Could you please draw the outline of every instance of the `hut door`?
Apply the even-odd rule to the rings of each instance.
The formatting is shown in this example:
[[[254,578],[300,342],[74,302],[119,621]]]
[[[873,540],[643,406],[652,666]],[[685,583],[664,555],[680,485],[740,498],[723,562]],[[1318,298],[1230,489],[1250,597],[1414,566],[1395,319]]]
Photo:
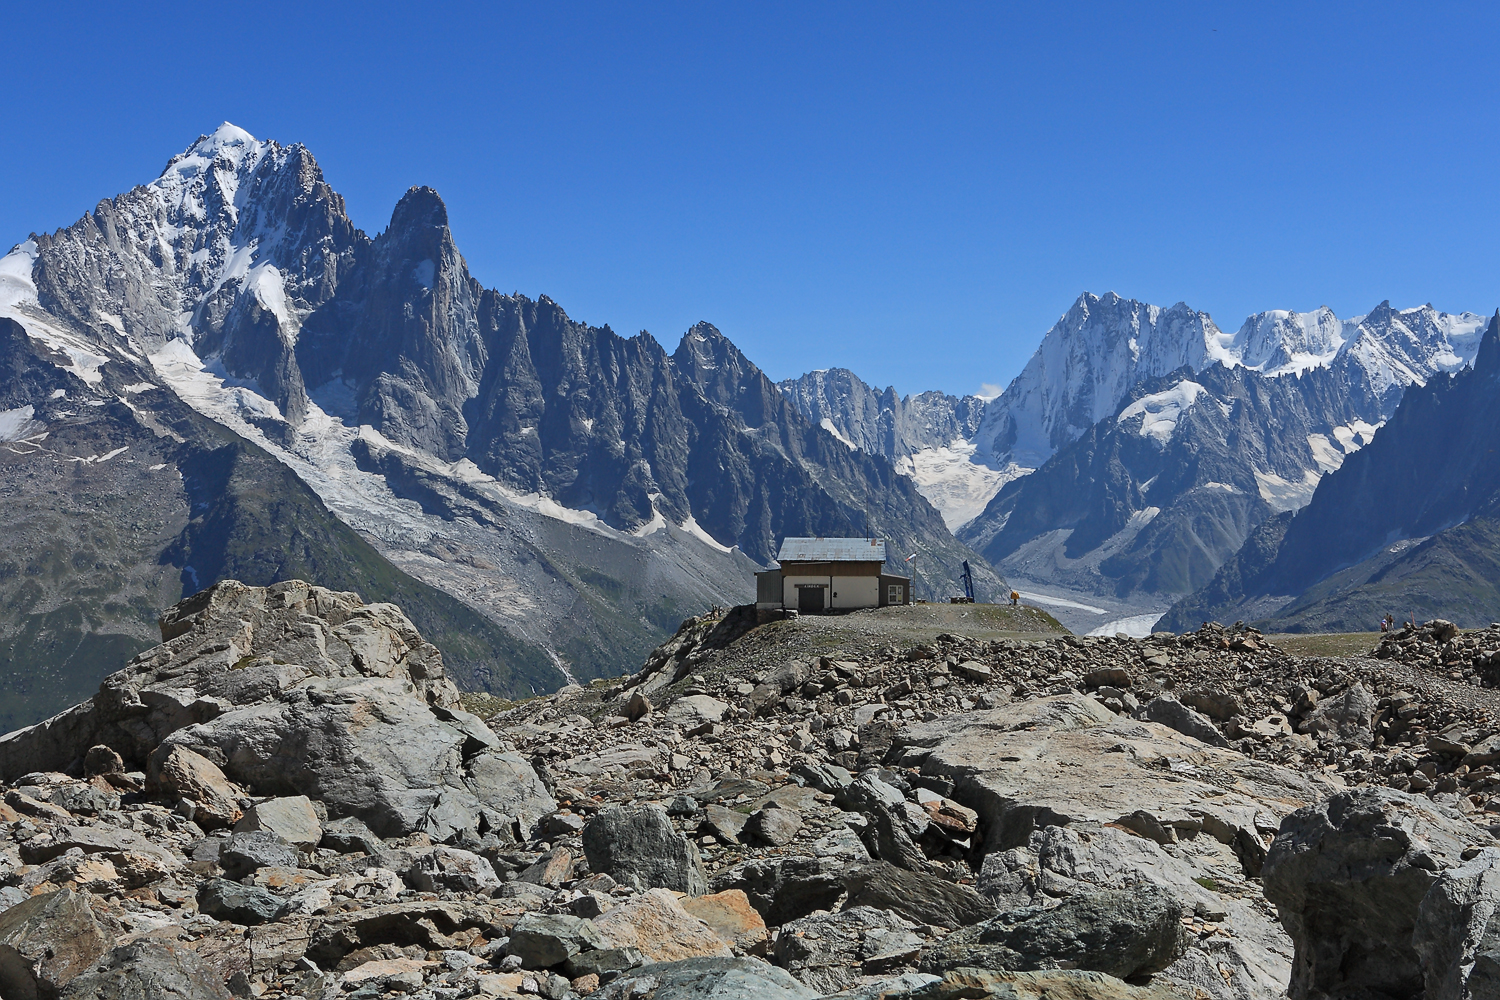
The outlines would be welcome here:
[[[821,612],[824,608],[824,592],[822,586],[803,586],[798,588],[798,610],[803,613],[814,612]]]

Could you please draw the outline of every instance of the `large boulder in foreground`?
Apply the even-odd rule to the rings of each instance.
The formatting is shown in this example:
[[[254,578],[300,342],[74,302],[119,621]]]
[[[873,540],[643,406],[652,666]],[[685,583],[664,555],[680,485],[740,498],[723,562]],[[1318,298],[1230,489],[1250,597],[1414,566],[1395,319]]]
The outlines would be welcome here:
[[[1244,878],[1241,863],[1230,848],[1204,835],[1171,846],[1171,852],[1151,840],[1120,827],[1080,823],[1035,830],[1026,845],[986,856],[979,877],[978,890],[1001,910],[1053,905],[1060,899],[1147,882],[1173,892],[1185,910],[1233,931],[1196,938],[1186,952],[1158,977],[1188,996],[1229,1000],[1283,997],[1290,974],[1293,945],[1252,880]]]
[[[1500,920],[1495,916],[1500,908],[1500,849],[1487,848],[1459,867],[1445,871],[1422,899],[1412,941],[1423,969],[1425,985],[1424,1000],[1469,1000],[1473,998],[1500,997]]]
[[[0,913],[0,995],[9,1000],[31,1000],[56,997],[61,989],[89,969],[111,947],[109,937],[92,912],[88,895],[63,890],[47,894],[34,896]]]
[[[1073,693],[911,725],[900,732],[894,754],[900,763],[955,782],[955,799],[980,812],[987,853],[1025,845],[1034,829],[1082,822],[1119,825],[1162,844],[1205,834],[1231,847],[1253,873],[1265,856],[1268,837],[1287,813],[1330,796],[1341,787],[1321,778],[1250,759],[1236,752],[1208,745],[1160,724],[1119,717],[1093,699]]]
[[[1422,961],[1412,939],[1423,901],[1444,870],[1461,864],[1464,851],[1493,843],[1493,838],[1455,812],[1422,797],[1384,788],[1360,788],[1340,793],[1288,816],[1275,839],[1262,873],[1266,897],[1273,902],[1296,949],[1288,994],[1295,1000],[1325,994],[1419,996],[1425,987]]]
[[[127,762],[145,766],[156,787],[187,799],[209,828],[238,821],[237,785],[255,796],[302,796],[325,803],[330,818],[356,817],[383,838],[421,832],[445,844],[495,834],[507,842],[529,836],[538,819],[557,807],[529,763],[501,749],[499,739],[481,720],[459,708],[457,691],[444,675],[441,655],[392,604],[364,605],[357,596],[293,582],[258,589],[229,580],[181,602],[161,616],[163,644],[134,658],[126,668],[106,678],[95,698],[43,723],[0,738],[0,778],[36,770],[81,770],[85,753],[100,743],[112,748]],[[298,844],[315,847],[322,835],[308,803]]]
[[[1334,781],[1266,763],[1205,743],[1161,724],[1117,716],[1092,699],[1069,693],[908,726],[899,731],[891,756],[896,762],[953,782],[951,797],[979,813],[986,858],[980,889],[1004,909],[1052,904],[1057,898],[1144,883],[1168,886],[1195,913],[1235,930],[1200,939],[1163,975],[1183,989],[1222,999],[1280,997],[1290,974],[1291,942],[1260,896],[1256,875],[1283,817],[1342,789]]]
[[[531,766],[515,754],[493,749],[498,739],[475,739],[475,731],[489,732],[478,719],[456,710],[434,710],[407,681],[397,678],[311,679],[270,701],[224,713],[214,720],[181,728],[167,737],[162,749],[183,748],[215,762],[229,778],[265,795],[302,795],[323,801],[332,817],[355,816],[382,838],[423,831],[441,843],[494,833],[505,839],[528,834],[538,818],[557,808]]]
[[[210,721],[235,708],[263,704],[312,679],[383,678],[405,685],[422,701],[444,708],[458,707],[458,691],[445,675],[441,654],[393,604],[365,604],[356,594],[336,592],[295,580],[260,588],[225,580],[179,603],[159,617],[163,643],[136,656],[123,668],[105,679],[92,699],[41,723],[0,737],[0,781],[37,771],[81,771],[83,754],[100,743],[114,749],[132,766],[144,768],[149,754],[170,734],[186,726]]]

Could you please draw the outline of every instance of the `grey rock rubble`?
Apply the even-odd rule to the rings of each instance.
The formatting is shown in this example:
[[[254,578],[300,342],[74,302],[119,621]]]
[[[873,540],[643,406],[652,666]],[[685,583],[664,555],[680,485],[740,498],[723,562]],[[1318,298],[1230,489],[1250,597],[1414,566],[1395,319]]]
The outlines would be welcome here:
[[[1296,659],[1244,629],[1127,639],[976,640],[950,633],[906,647],[883,639],[884,619],[869,615],[870,644],[812,655],[785,644],[789,621],[749,627],[743,609],[692,619],[635,674],[514,704],[483,719],[465,710],[433,650],[391,609],[297,583],[262,589],[222,584],[163,615],[164,646],[137,657],[88,704],[0,740],[0,993],[25,997],[340,1000],[553,997],[889,998],[1038,997],[1228,1000],[1369,995],[1486,996],[1500,980],[1500,871],[1488,789],[1500,751],[1485,688],[1370,658]]]

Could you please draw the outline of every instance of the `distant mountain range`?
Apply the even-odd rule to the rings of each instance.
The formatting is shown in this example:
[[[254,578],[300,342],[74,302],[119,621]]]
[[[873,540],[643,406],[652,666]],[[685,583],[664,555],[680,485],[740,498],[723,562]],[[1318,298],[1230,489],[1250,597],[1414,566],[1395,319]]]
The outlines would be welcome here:
[[[78,699],[152,636],[155,611],[227,575],[259,585],[296,575],[400,604],[445,649],[451,673],[465,685],[515,695],[627,671],[687,614],[751,599],[753,574],[786,535],[880,535],[894,559],[918,552],[929,597],[945,598],[968,560],[983,600],[1017,585],[1049,592],[1086,616],[1112,613],[1182,627],[1229,615],[1288,628],[1369,627],[1372,610],[1500,617],[1487,577],[1493,535],[1487,388],[1500,365],[1481,316],[1381,306],[1346,320],[1327,310],[1257,313],[1228,335],[1204,312],[1084,293],[1050,330],[1023,371],[995,398],[875,389],[844,368],[773,383],[712,324],[694,325],[671,352],[646,332],[629,338],[572,320],[555,301],[487,290],[468,273],[436,191],[412,187],[374,237],[355,228],[308,149],[258,140],[227,123],[171,160],[158,179],[106,201],[71,226],[21,242],[0,261],[0,511],[9,529],[0,564],[0,688],[14,694],[0,727],[32,721]]]
[[[853,446],[886,454],[913,476],[959,538],[983,554],[1006,578],[1159,610],[1205,586],[1268,517],[1307,505],[1322,478],[1374,438],[1409,388],[1463,369],[1476,355],[1485,320],[1473,313],[1447,314],[1428,306],[1397,311],[1384,302],[1366,315],[1342,321],[1326,308],[1304,313],[1273,311],[1250,316],[1233,335],[1182,303],[1165,309],[1117,296],[1084,294],[1045,336],[1029,363],[1000,395],[988,401],[929,393],[898,399],[891,389],[879,394],[845,370],[814,373],[780,384],[808,419],[823,422]]]
[[[255,585],[294,574],[384,600],[426,593],[430,614],[398,598],[424,631],[473,632],[475,643],[443,645],[461,683],[519,694],[628,670],[687,614],[752,597],[753,575],[784,535],[873,535],[888,538],[892,554],[920,551],[932,579],[955,578],[964,559],[973,561],[982,593],[997,594],[1002,582],[948,531],[937,511],[885,456],[851,449],[798,409],[711,324],[695,325],[671,354],[647,333],[629,338],[572,321],[556,302],[486,290],[468,274],[435,191],[411,188],[376,237],[357,230],[308,149],[258,140],[227,123],[172,159],[157,180],[105,201],[70,227],[25,240],[0,261],[0,322],[10,320],[1,349],[0,440],[8,467],[0,514],[12,526],[0,584],[20,596],[0,609],[0,688],[25,687],[43,658],[64,675],[26,711],[34,718],[69,703],[126,653],[145,644],[154,611],[229,573]],[[66,525],[44,507],[48,496],[74,511]]]
[[[1284,631],[1372,631],[1385,613],[1400,619],[1443,617],[1474,628],[1500,618],[1500,316],[1490,321],[1472,368],[1407,390],[1396,412],[1367,447],[1350,456],[1338,470],[1324,478],[1307,506],[1266,522],[1202,589],[1177,603],[1163,621],[1164,627],[1187,628],[1207,619],[1246,620]]]

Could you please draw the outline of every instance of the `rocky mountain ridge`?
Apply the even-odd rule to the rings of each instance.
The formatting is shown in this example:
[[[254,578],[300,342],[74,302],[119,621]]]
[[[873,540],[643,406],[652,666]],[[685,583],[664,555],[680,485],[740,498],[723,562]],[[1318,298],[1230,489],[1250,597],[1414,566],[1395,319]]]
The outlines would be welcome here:
[[[1252,547],[1201,590],[1180,602],[1169,618],[1175,625],[1190,619],[1243,613],[1290,630],[1369,629],[1388,612],[1400,619],[1439,613],[1471,625],[1495,619],[1500,607],[1487,573],[1494,560],[1495,507],[1500,494],[1493,463],[1496,381],[1500,376],[1500,323],[1492,319],[1471,368],[1408,390],[1399,408],[1368,448],[1360,450],[1320,484],[1310,503],[1293,515],[1267,527]]]
[[[957,397],[934,391],[899,397],[891,386],[881,392],[863,382],[850,369],[836,368],[810,372],[776,384],[808,419],[820,424],[851,447],[883,456],[895,463],[925,449],[942,447],[974,436],[982,417],[985,400],[975,395]]]
[[[573,321],[555,302],[486,290],[469,274],[435,191],[414,187],[400,200],[385,231],[372,237],[356,229],[308,149],[258,140],[227,123],[170,161],[158,179],[107,201],[70,227],[25,241],[0,261],[0,315],[25,332],[14,347],[58,372],[42,392],[12,384],[0,422],[0,435],[56,435],[60,416],[79,424],[119,403],[157,424],[173,398],[282,463],[391,567],[451,596],[491,622],[522,658],[552,662],[528,678],[593,677],[645,654],[685,613],[748,599],[756,567],[770,560],[782,535],[873,535],[891,539],[893,552],[925,551],[936,574],[951,576],[970,558],[983,593],[999,589],[999,579],[953,537],[918,490],[881,458],[853,452],[798,413],[754,365],[710,324],[695,325],[672,354],[647,333],[630,338]],[[121,602],[101,601],[85,614],[59,586],[45,596],[81,637],[115,630]],[[181,586],[152,605],[206,586],[216,565],[131,549],[145,564],[177,566]],[[219,517],[199,526],[200,548],[233,547],[241,522]],[[498,671],[490,683],[476,670],[475,682],[520,694]],[[257,536],[274,553],[274,535]]]
[[[1486,321],[1472,313],[1446,314],[1426,305],[1410,310],[1395,310],[1385,301],[1365,316],[1340,321],[1326,306],[1307,314],[1276,310],[1249,316],[1234,335],[1222,332],[1208,315],[1181,303],[1165,309],[1109,293],[1101,297],[1085,292],[1049,331],[1025,368],[989,406],[976,438],[982,458],[996,468],[1011,462],[1033,469],[1102,420],[1114,415],[1136,384],[1185,368],[1199,374],[1211,367],[1243,368],[1269,378],[1294,376],[1316,368],[1349,369],[1346,378],[1367,384],[1387,417],[1393,411],[1404,388],[1471,363]]]
[[[1045,336],[1025,370],[995,399],[941,397],[941,413],[920,425],[904,409],[930,393],[900,401],[890,389],[881,396],[844,370],[813,373],[781,384],[809,419],[826,420],[852,447],[891,453],[960,537],[1022,586],[1118,599],[1158,610],[1205,585],[1266,517],[1307,504],[1320,478],[1373,438],[1407,389],[1471,364],[1483,329],[1480,316],[1441,313],[1429,306],[1397,311],[1384,302],[1367,315],[1342,321],[1325,307],[1308,313],[1272,311],[1251,315],[1233,335],[1222,332],[1205,312],[1085,293]]]
[[[44,725],[0,738],[0,987],[7,995],[166,1000],[525,997],[926,998],[944,997],[1221,998],[1336,995],[1355,989],[1456,998],[1482,985],[1493,899],[1496,740],[1492,634],[1464,636],[1443,622],[1397,641],[1434,658],[1291,658],[1254,632],[1216,627],[1138,640],[1045,635],[987,640],[950,632],[908,647],[888,641],[916,622],[917,608],[861,612],[869,641],[816,657],[817,621],[757,622],[751,607],[691,619],[634,674],[475,715],[461,709],[440,657],[397,609],[295,582],[261,589],[225,582],[164,613],[161,646],[137,657],[86,703]]]

